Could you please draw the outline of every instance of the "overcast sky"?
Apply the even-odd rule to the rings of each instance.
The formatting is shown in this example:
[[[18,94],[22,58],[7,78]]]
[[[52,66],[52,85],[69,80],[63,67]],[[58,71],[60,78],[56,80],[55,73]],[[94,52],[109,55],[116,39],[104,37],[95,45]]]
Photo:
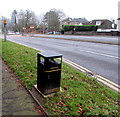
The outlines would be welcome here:
[[[45,13],[51,9],[54,8],[63,10],[64,13],[68,16],[74,18],[80,18],[84,17],[89,20],[96,19],[107,19],[114,18],[116,20],[118,17],[118,3],[120,0],[1,0],[0,5],[0,16],[10,17],[10,15],[15,8],[18,12],[22,9],[24,10],[29,9],[35,12],[38,16],[43,13]]]

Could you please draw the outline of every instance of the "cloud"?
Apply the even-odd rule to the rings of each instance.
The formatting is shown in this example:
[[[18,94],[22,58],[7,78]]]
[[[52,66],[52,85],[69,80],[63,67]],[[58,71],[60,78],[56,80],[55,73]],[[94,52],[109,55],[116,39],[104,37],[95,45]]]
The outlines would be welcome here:
[[[0,8],[0,15],[10,17],[11,12],[15,9],[18,11],[21,9],[26,10],[24,9],[29,9],[34,11],[37,15],[40,15],[43,11],[44,13],[46,12],[53,8],[57,8],[63,10],[66,14],[67,15],[71,17],[85,17],[89,19],[100,18],[114,17],[117,18],[118,14],[118,1],[120,0],[71,0],[73,1],[69,0],[32,0],[34,1],[28,0],[8,0],[7,2],[3,0],[1,2],[1,4],[2,4]]]

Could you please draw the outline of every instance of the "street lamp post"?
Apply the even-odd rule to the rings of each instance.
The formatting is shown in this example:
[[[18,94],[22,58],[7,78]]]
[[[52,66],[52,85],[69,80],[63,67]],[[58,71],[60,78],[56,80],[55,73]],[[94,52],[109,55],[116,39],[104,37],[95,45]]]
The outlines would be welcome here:
[[[32,37],[32,32],[34,28],[34,26],[30,26],[31,31],[31,35]]]
[[[6,27],[7,21],[5,19],[3,23],[4,23],[4,40],[6,43]]]
[[[23,30],[22,37],[24,35],[26,28],[24,27],[22,28]]]

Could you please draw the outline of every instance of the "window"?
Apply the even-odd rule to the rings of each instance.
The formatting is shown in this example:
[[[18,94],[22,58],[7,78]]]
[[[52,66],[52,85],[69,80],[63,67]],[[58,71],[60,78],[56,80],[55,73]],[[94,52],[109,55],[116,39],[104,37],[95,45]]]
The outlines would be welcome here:
[[[101,25],[101,21],[96,21],[96,25],[99,26]]]

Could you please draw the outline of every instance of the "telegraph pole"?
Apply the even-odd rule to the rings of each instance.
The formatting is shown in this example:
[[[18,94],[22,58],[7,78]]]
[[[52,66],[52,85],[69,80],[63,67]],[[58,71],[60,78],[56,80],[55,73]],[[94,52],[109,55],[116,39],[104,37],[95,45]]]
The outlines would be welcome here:
[[[4,23],[4,40],[6,43],[6,25],[7,21],[5,19],[3,23]]]

